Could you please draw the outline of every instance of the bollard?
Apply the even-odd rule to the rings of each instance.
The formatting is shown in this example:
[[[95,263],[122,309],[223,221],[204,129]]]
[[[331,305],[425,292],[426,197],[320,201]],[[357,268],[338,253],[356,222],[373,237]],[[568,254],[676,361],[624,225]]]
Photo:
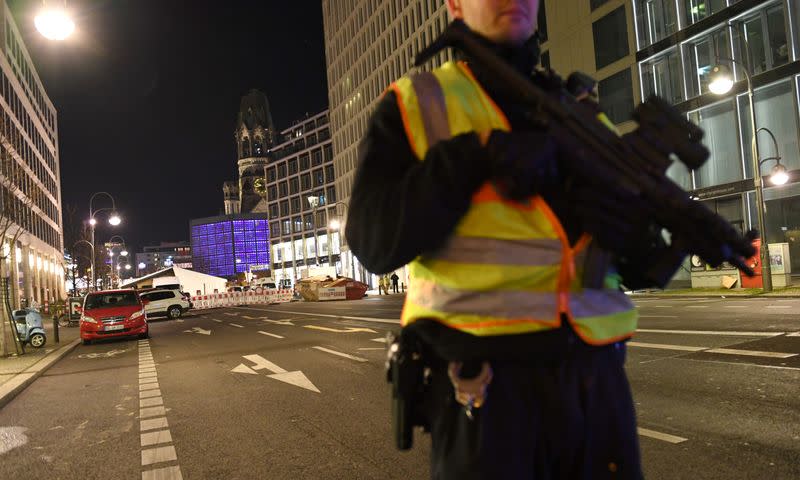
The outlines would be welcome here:
[[[405,286],[404,282],[401,282],[401,292],[404,293],[405,293]]]
[[[52,317],[53,322],[54,342],[56,343],[60,343],[59,337],[59,333],[58,316],[54,314]]]

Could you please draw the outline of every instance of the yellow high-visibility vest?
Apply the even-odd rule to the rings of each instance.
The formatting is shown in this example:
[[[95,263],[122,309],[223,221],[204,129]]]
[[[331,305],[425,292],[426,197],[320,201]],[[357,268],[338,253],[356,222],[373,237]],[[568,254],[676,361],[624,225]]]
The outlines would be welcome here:
[[[470,207],[442,249],[419,256],[409,266],[409,287],[402,315],[403,326],[420,319],[433,319],[453,328],[478,336],[504,335],[536,332],[559,328],[563,313],[582,339],[591,344],[606,344],[630,337],[636,329],[637,313],[629,298],[618,289],[618,276],[607,275],[604,288],[583,288],[583,268],[590,237],[586,234],[572,247],[561,224],[546,202],[538,195],[524,202],[505,200],[490,181],[482,185],[473,196]],[[432,72],[424,72],[405,77],[392,84],[388,90],[395,92],[409,144],[417,158],[423,162],[428,148],[438,142],[464,133],[511,129],[508,119],[483,89],[464,62],[449,62]]]

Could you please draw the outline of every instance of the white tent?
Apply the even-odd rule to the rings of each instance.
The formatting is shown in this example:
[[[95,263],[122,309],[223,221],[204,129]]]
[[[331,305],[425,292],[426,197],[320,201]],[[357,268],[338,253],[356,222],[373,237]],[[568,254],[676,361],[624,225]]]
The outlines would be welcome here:
[[[141,289],[164,286],[176,287],[183,291],[193,295],[203,294],[222,293],[226,291],[227,280],[226,279],[172,266],[137,279],[132,279],[127,281],[122,284],[122,288],[132,288]]]

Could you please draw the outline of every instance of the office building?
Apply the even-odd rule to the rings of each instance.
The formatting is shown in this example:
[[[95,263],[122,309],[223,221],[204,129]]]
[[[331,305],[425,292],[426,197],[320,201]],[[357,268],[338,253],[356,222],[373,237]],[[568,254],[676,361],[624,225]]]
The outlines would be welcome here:
[[[136,253],[135,258],[136,276],[138,277],[146,275],[162,269],[174,266],[186,269],[192,269],[192,263],[191,246],[189,242],[161,242],[160,244],[147,246],[143,247],[143,252]]]

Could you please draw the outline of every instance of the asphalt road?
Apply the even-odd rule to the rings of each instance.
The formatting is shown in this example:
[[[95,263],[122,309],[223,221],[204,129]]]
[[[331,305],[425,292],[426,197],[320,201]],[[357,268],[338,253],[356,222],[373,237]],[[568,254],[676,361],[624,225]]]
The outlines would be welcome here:
[[[391,442],[388,389],[383,375],[385,333],[396,328],[401,304],[400,295],[352,302],[310,303],[244,307],[198,312],[177,321],[153,321],[150,341],[123,340],[78,347],[0,411],[0,472],[3,478],[282,479],[427,479],[429,438],[418,433],[414,450],[397,452]],[[800,478],[800,301],[779,299],[663,299],[650,297],[636,301],[641,311],[640,331],[630,345],[627,366],[636,402],[644,467],[648,479]]]

